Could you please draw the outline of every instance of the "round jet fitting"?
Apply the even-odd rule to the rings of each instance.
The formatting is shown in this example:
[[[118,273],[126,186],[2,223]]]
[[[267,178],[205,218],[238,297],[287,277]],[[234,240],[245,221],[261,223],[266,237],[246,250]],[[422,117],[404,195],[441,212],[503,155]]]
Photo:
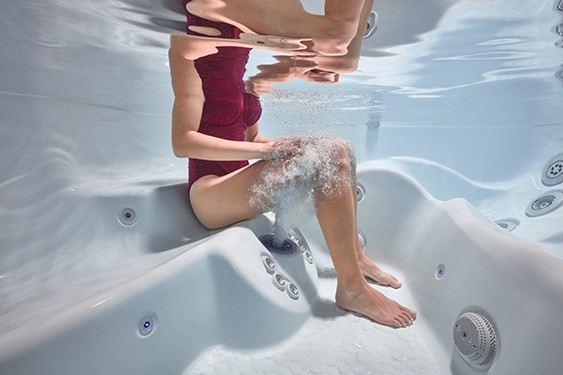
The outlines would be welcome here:
[[[357,195],[357,202],[359,203],[364,200],[365,194],[365,190],[364,186],[358,183],[356,187]]]
[[[289,297],[295,300],[297,300],[299,297],[299,289],[295,283],[291,282],[287,284],[286,291]]]
[[[547,192],[533,200],[529,205],[526,210],[526,215],[530,217],[537,217],[545,215],[550,213],[560,208],[563,204],[563,192],[559,191],[551,191]]]
[[[517,228],[520,222],[516,219],[501,219],[503,220],[499,220],[495,221],[496,224],[507,231],[510,232]]]
[[[446,266],[443,264],[439,264],[436,268],[435,273],[435,277],[437,280],[441,280],[444,276],[446,271]]]
[[[275,272],[272,276],[272,282],[276,288],[280,290],[280,291],[284,291],[287,283],[286,279],[282,274]]]
[[[308,250],[307,250],[303,252],[303,255],[305,259],[309,264],[313,264],[314,262],[314,258],[312,253]]]
[[[262,258],[262,262],[264,267],[268,273],[268,274],[272,274],[275,272],[276,266],[275,262],[271,257],[267,255],[263,255]]]
[[[138,332],[140,336],[144,337],[148,336],[153,333],[156,327],[156,321],[157,319],[155,314],[151,313],[149,313],[141,319],[138,323]]]
[[[130,227],[136,224],[138,220],[138,216],[136,210],[132,207],[126,207],[119,211],[117,215],[119,222],[123,225],[127,227]]]

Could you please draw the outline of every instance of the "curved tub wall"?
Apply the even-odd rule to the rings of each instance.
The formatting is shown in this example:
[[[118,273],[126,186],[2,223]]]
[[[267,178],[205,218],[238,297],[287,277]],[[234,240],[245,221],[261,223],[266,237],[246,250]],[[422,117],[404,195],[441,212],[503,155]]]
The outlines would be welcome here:
[[[443,201],[462,196],[492,221],[512,220],[523,223],[513,233],[535,243],[551,254],[561,257],[561,210],[544,217],[531,218],[526,216],[526,207],[534,198],[557,187],[546,187],[542,182],[542,170],[548,161],[563,150],[561,62],[562,56],[560,28],[561,14],[554,11],[557,1],[545,0],[538,3],[497,1],[485,3],[466,1],[435,0],[421,5],[414,1],[397,1],[380,0],[375,8],[379,15],[376,34],[363,42],[361,71],[341,77],[337,94],[327,88],[305,86],[305,94],[291,88],[278,97],[265,97],[265,125],[279,128],[279,136],[293,123],[323,132],[327,127],[351,140],[361,161],[381,159],[414,177],[433,196]],[[292,113],[282,113],[275,107],[287,102],[287,92],[297,96]],[[320,113],[310,116],[310,106],[318,107]],[[323,99],[329,99],[332,105],[326,105]],[[285,119],[278,126],[280,114]],[[332,125],[336,117],[340,125]]]
[[[120,3],[101,3],[78,7],[71,2],[13,2],[2,7],[0,40],[4,58],[0,61],[3,73],[0,92],[2,144],[0,162],[0,219],[5,228],[0,234],[3,246],[0,275],[15,275],[29,267],[29,260],[56,258],[66,248],[65,256],[83,257],[80,241],[90,231],[86,223],[92,209],[74,194],[83,185],[98,181],[101,185],[156,175],[176,181],[185,175],[185,163],[174,158],[170,149],[167,127],[172,101],[166,57],[168,34],[183,29],[184,17],[177,1],[126,0]],[[356,145],[360,160],[403,155],[396,165],[414,176],[433,196],[445,200],[462,195],[492,220],[519,217],[523,210],[511,212],[515,201],[527,202],[541,192],[540,172],[545,162],[561,150],[560,81],[553,78],[552,66],[560,66],[560,49],[542,47],[541,41],[556,39],[551,28],[538,29],[534,35],[520,35],[530,28],[514,31],[520,40],[530,40],[531,52],[518,54],[518,44],[506,44],[498,51],[484,49],[483,53],[522,57],[517,66],[503,66],[497,58],[489,61],[499,65],[495,78],[513,72],[511,79],[476,80],[475,90],[483,85],[494,87],[490,92],[516,93],[531,85],[530,92],[542,92],[542,96],[527,95],[525,104],[517,95],[482,95],[478,92],[466,94],[478,102],[466,107],[464,100],[453,102],[445,95],[431,96],[433,89],[442,94],[449,87],[459,87],[447,81],[437,88],[416,80],[416,70],[447,45],[448,40],[477,27],[465,24],[464,17],[479,17],[481,12],[503,5],[492,2],[483,8],[459,1],[434,0],[428,7],[428,17],[410,17],[420,11],[416,2],[398,2],[382,0],[377,9],[381,14],[377,33],[386,37],[367,39],[362,50],[366,67],[373,56],[378,58],[376,74],[386,78],[374,78],[370,68],[342,80],[342,92],[353,92],[342,108],[356,123],[369,124],[369,115],[381,115],[380,101],[385,111],[379,127],[363,127],[354,132],[344,129]],[[517,19],[523,14],[533,14],[549,25],[559,23],[557,13],[539,11],[553,5],[546,0],[542,7],[526,2],[518,3],[513,17]],[[529,230],[521,229],[522,236],[533,241],[543,241],[553,254],[561,232],[535,236],[545,227],[542,223]],[[368,110],[351,111],[347,106],[357,102],[358,94],[373,99],[374,103],[366,103]],[[475,119],[476,114],[485,113],[489,102],[496,103],[495,117]],[[543,64],[526,76],[526,69],[541,52]],[[480,152],[470,155],[458,151],[461,142]],[[438,116],[424,113],[433,108],[449,108]],[[301,125],[301,110],[286,117]],[[524,85],[515,90],[506,90],[507,81]],[[443,26],[450,32],[433,35],[437,25]],[[471,75],[487,76],[489,65]],[[486,47],[482,29],[474,37]],[[463,70],[463,56],[459,56],[454,65]],[[504,31],[511,21],[496,20]],[[277,123],[265,113],[264,125]],[[431,70],[427,76],[436,78],[441,71]],[[273,102],[265,97],[266,113]],[[502,199],[502,204],[493,206],[488,202]],[[375,52],[386,50],[389,56],[380,56]],[[491,21],[491,36],[497,34]],[[407,38],[396,41],[390,35]],[[81,21],[69,24],[68,19]],[[427,118],[433,122],[419,123]]]
[[[455,374],[477,374],[484,373],[467,366],[453,345],[452,333],[455,322],[462,313],[469,311],[483,314],[494,323],[499,346],[493,365],[487,374],[530,373],[537,371],[540,363],[546,373],[555,374],[563,371],[563,361],[558,353],[563,345],[563,327],[552,313],[560,310],[563,299],[563,261],[542,251],[540,247],[507,232],[480,214],[464,200],[458,199],[442,202],[431,197],[412,177],[375,162],[359,165],[358,180],[366,193],[358,205],[358,225],[367,242],[366,252],[370,258],[400,270],[413,297],[420,315],[444,352],[450,359],[450,371]],[[304,232],[310,244],[323,242],[319,227],[310,224]]]
[[[540,323],[553,319],[552,312],[560,309],[563,296],[561,273],[563,269],[563,261],[544,253],[539,247],[531,245],[499,229],[479,216],[462,200],[453,200],[445,203],[432,219],[428,218],[423,224],[426,235],[419,237],[417,243],[410,243],[414,248],[406,273],[418,304],[428,315],[429,324],[435,328],[445,347],[451,347],[452,326],[462,312],[469,311],[484,312],[494,324],[500,348],[494,366],[488,373],[528,373],[536,371],[538,362],[545,364],[545,372],[561,371],[563,364],[557,353],[562,345],[561,326],[558,322],[553,325]],[[452,350],[452,373],[472,373],[469,371],[462,371],[465,367],[457,354]],[[533,350],[526,338],[541,337],[541,350]],[[436,275],[439,265],[444,265],[443,274],[439,280]],[[527,353],[530,357],[520,356],[516,353]]]
[[[185,175],[185,161],[178,161],[172,154],[168,131],[172,99],[167,62],[168,35],[173,32],[174,20],[183,20],[183,16],[175,1],[150,2],[146,1],[88,3],[78,5],[72,1],[4,2],[0,16],[0,46],[2,50],[0,92],[0,140],[0,220],[3,224],[0,239],[2,244],[0,272],[6,279],[28,265],[29,260],[60,255],[61,248],[87,234],[88,212],[93,208],[74,194],[80,185],[97,182],[102,186],[149,176],[165,179]],[[66,248],[73,254],[83,251],[77,246]],[[155,24],[159,19],[170,21],[161,25]]]
[[[0,354],[0,373],[15,374],[125,373],[148,374],[159,372],[178,374],[207,347],[220,344],[239,349],[253,349],[271,346],[292,335],[308,318],[310,309],[307,296],[294,300],[273,285],[270,274],[264,268],[261,257],[268,253],[250,229],[240,227],[226,230],[209,238],[190,251],[185,250],[171,261],[154,268],[138,279],[118,285],[82,303],[78,303],[43,320],[41,324],[30,324],[16,331],[0,336],[3,348]],[[294,270],[277,262],[277,271],[285,275],[287,280],[292,280],[307,289],[313,289],[316,273],[313,265],[306,263],[301,255],[301,268],[297,259],[293,259]],[[139,325],[147,315],[152,317],[153,332],[145,336],[140,333]],[[311,278],[307,279],[298,273],[304,269]]]
[[[201,228],[187,205],[185,162],[172,157],[168,130],[172,100],[166,54],[169,33],[184,30],[184,16],[177,0],[129,0],[80,4],[69,1],[32,1],[3,3],[0,15],[0,69],[0,224],[0,374],[129,373],[180,373],[204,351],[220,344],[246,353],[282,343],[310,321],[319,289],[316,269],[298,253],[290,257],[271,254],[282,274],[299,285],[303,297],[296,301],[274,286],[261,258],[269,253],[255,237],[271,229],[271,219],[265,216],[216,233]],[[353,141],[360,160],[386,159],[360,168],[359,182],[366,188],[365,200],[359,204],[359,222],[370,256],[406,275],[402,294],[411,295],[420,317],[416,325],[431,333],[420,340],[436,354],[435,373],[473,374],[453,348],[452,326],[462,312],[478,310],[490,317],[499,335],[500,349],[488,374],[563,372],[559,352],[563,328],[554,312],[560,311],[563,208],[542,217],[526,217],[526,205],[539,195],[562,186],[543,186],[540,172],[548,160],[562,151],[561,112],[561,50],[551,45],[558,40],[552,26],[513,28],[523,19],[555,26],[561,17],[550,10],[554,2],[512,1],[508,17],[490,18],[489,14],[506,14],[505,3],[437,0],[427,2],[382,0],[376,2],[380,16],[376,38],[365,40],[362,71],[344,77],[329,109],[324,101],[325,86],[296,96],[292,114],[275,112],[281,100],[264,97],[264,126],[275,136],[279,123],[303,125],[312,105],[326,111],[314,120],[322,127],[338,118],[341,128],[332,129]],[[322,239],[312,223],[303,223],[302,230],[322,271],[331,265]],[[457,51],[452,40],[480,46],[472,57]],[[492,223],[504,219],[515,219],[519,225],[510,233]],[[145,317],[157,327],[144,337],[139,332]],[[451,56],[440,56],[443,50],[453,51]],[[488,27],[473,22],[486,19]],[[531,339],[540,337],[541,348]]]
[[[94,292],[92,286],[110,287],[113,280],[131,280],[172,255],[156,254],[151,258],[137,258],[138,254],[162,250],[188,242],[177,238],[178,231],[169,227],[156,236],[142,236],[147,210],[154,210],[161,218],[167,215],[156,209],[160,202],[152,202],[153,207],[145,207],[147,194],[151,189],[185,180],[186,163],[175,158],[171,151],[168,129],[172,99],[167,62],[167,49],[169,34],[182,26],[185,17],[177,1],[134,1],[128,2],[90,2],[78,5],[72,1],[4,2],[0,16],[0,46],[2,50],[0,92],[0,219],[2,226],[0,233],[0,300],[1,332],[10,331],[28,319],[39,303],[41,312],[55,311],[66,304],[82,300]],[[135,227],[125,228],[118,223],[116,214],[128,204],[137,205],[142,215]],[[119,267],[128,267],[129,273],[120,272]],[[163,226],[152,227],[152,235]],[[192,216],[180,215],[182,220]],[[148,186],[142,182],[151,179]]]
[[[14,374],[54,373],[59,374],[112,372],[150,374],[158,371],[179,374],[209,348],[223,346],[237,353],[260,351],[287,341],[311,319],[317,299],[317,270],[299,251],[291,255],[269,253],[256,237],[271,231],[271,218],[263,216],[168,251],[168,257],[155,264],[131,280],[114,280],[113,287],[102,290],[51,314],[42,316],[0,336],[0,372]],[[558,351],[563,343],[560,327],[553,316],[553,311],[558,311],[563,297],[561,277],[563,262],[501,229],[476,212],[463,200],[439,201],[431,197],[415,180],[401,172],[373,163],[360,165],[358,180],[366,192],[359,204],[359,226],[367,241],[366,252],[372,259],[392,267],[404,276],[405,284],[401,293],[411,294],[419,315],[416,326],[429,333],[424,336],[424,345],[434,351],[436,371],[430,373],[480,374],[466,365],[454,349],[452,337],[453,325],[461,313],[469,311],[483,313],[493,322],[500,345],[489,374],[528,373],[539,369],[554,373],[563,369],[563,363]],[[264,254],[274,258],[277,271],[298,285],[303,292],[297,301],[277,289],[263,263]],[[320,267],[326,259],[326,250],[319,229],[304,223],[301,230]],[[149,317],[154,330],[144,336],[140,326]],[[535,341],[522,338],[541,337],[541,351]],[[412,327],[404,334],[419,334]],[[173,189],[180,200],[182,190]],[[437,268],[442,264],[443,270],[438,278]],[[66,361],[52,358],[73,358]]]

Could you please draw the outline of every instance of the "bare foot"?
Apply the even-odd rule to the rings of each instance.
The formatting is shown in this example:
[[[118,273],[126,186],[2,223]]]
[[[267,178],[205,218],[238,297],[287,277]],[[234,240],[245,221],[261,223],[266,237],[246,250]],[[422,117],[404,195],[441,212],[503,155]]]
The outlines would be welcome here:
[[[359,286],[357,290],[352,291],[337,287],[336,296],[336,304],[342,309],[359,314],[381,324],[397,328],[411,326],[416,318],[416,313],[396,302],[388,298],[379,292],[371,288],[366,281]]]
[[[360,269],[363,275],[367,278],[372,280],[376,283],[382,286],[387,286],[396,289],[400,288],[402,284],[396,277],[382,270],[361,253],[359,256],[359,263]]]

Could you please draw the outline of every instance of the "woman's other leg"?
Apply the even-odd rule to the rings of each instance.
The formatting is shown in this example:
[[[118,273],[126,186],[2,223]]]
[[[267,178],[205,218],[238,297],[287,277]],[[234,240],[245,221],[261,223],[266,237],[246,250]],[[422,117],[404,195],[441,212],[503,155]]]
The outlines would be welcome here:
[[[319,190],[317,216],[334,265],[337,276],[337,283],[336,302],[341,308],[358,313],[382,324],[395,327],[408,326],[416,318],[416,314],[410,310],[373,289],[367,282],[361,270],[357,249],[358,243],[355,215],[355,204],[356,200],[355,187],[351,189],[354,173],[349,157],[350,153],[348,145],[343,143],[340,149],[335,150],[332,160],[338,163],[338,174],[333,181],[336,193],[332,192],[326,196],[322,196],[322,190]]]
[[[383,271],[366,256],[362,248],[359,238],[359,230],[357,218],[358,197],[357,193],[356,166],[354,151],[351,145],[347,146],[348,161],[350,164],[350,188],[353,199],[354,211],[354,220],[356,236],[355,243],[355,247],[358,259],[359,266],[362,273],[365,277],[372,280],[378,284],[384,286],[389,286],[396,289],[400,288],[402,285],[395,276]]]

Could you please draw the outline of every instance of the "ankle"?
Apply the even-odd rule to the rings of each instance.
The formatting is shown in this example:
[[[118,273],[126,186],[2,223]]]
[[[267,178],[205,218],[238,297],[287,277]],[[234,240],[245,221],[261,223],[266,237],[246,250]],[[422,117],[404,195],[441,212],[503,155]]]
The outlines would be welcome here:
[[[355,297],[364,293],[366,288],[371,288],[365,279],[363,275],[358,279],[353,281],[347,280],[342,282],[339,278],[337,281],[336,295],[339,295],[343,297]]]

